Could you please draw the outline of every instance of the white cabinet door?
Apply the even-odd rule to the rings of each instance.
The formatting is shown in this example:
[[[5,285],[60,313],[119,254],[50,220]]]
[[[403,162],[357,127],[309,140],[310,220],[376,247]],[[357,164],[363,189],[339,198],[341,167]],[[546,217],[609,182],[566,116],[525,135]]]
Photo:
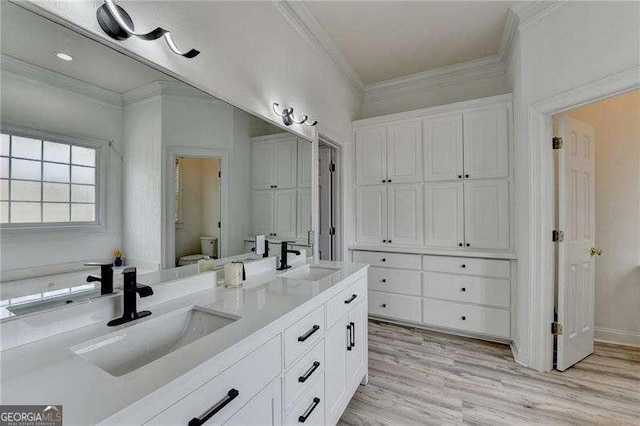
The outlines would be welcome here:
[[[509,182],[504,180],[486,180],[488,181],[465,182],[464,187],[465,223],[465,246],[473,248],[504,249],[509,248]]]
[[[311,189],[309,188],[297,189],[297,239],[307,239],[309,235],[308,233],[311,229]]]
[[[422,184],[393,184],[388,186],[388,242],[400,245],[421,245],[423,238],[423,203]]]
[[[359,243],[373,243],[377,244],[386,242],[387,238],[387,189],[386,185],[378,185],[374,186],[365,186],[356,188],[356,238]]]
[[[386,129],[383,127],[375,127],[377,128],[361,129],[357,130],[355,134],[356,164],[356,185],[368,185],[384,183],[387,178],[387,161],[386,138]]]
[[[272,178],[272,170],[274,166],[273,160],[274,158],[274,145],[270,143],[261,143],[254,143],[252,147],[252,175],[253,189],[270,189],[274,184]]]
[[[261,234],[270,235],[273,231],[273,208],[274,198],[272,190],[261,190],[259,191],[253,191],[252,200],[252,229],[254,234]]]
[[[463,118],[464,128],[464,170],[465,178],[491,178],[508,176],[508,113],[506,108],[498,108],[489,110],[465,114]]]
[[[249,402],[223,424],[227,426],[245,425],[268,426],[278,426],[282,424],[281,393],[280,379],[275,379],[259,393]]]
[[[422,182],[422,145],[421,124],[418,120],[409,122],[389,125],[387,128],[387,181],[393,183]]]
[[[362,380],[366,368],[367,346],[367,320],[366,303],[361,303],[352,309],[348,316],[351,336],[350,337],[350,350],[347,350],[347,389],[350,389]]]
[[[295,188],[297,183],[297,139],[291,139],[274,143],[273,178],[272,177],[273,184],[277,189]]]
[[[424,166],[425,168],[424,177],[426,181],[437,181],[463,179],[463,122],[461,114],[449,117],[423,120],[423,126],[424,152]]]
[[[273,191],[274,195],[273,200],[274,205],[273,212],[273,232],[277,237],[284,238],[295,238],[297,233],[296,222],[297,196],[297,189],[288,189],[286,190],[277,190]]]
[[[424,191],[425,221],[425,245],[437,247],[462,247],[464,243],[464,210],[463,205],[464,201],[463,182],[452,182],[450,183],[433,183],[425,184]]]
[[[325,380],[326,416],[327,424],[335,424],[342,414],[343,405],[343,401],[346,396],[347,388],[347,361],[346,350],[349,336],[348,321],[348,314],[344,314],[328,331],[325,338]]]
[[[310,187],[312,174],[311,168],[312,160],[312,145],[309,141],[302,139],[298,139],[298,158],[297,162],[298,172],[298,187]]]

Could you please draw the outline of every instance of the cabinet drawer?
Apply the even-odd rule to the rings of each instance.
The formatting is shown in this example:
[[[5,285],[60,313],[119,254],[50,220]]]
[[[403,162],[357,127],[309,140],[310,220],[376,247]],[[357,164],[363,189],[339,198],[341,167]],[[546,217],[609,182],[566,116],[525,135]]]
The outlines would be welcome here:
[[[316,378],[322,375],[325,368],[324,347],[324,339],[322,339],[312,350],[295,364],[284,376],[284,409],[286,413],[301,395],[314,384]]]
[[[324,377],[318,377],[312,384],[308,392],[304,394],[288,413],[285,418],[284,425],[320,425],[324,426],[325,420],[325,412]]]
[[[510,278],[510,262],[506,260],[483,259],[459,257],[437,256],[424,256],[424,269],[433,272],[441,272],[470,275],[474,275],[498,278]]]
[[[421,278],[422,274],[420,271],[393,269],[387,268],[371,267],[369,270],[369,289],[373,290],[418,296],[421,294]]]
[[[424,277],[423,288],[423,293],[426,297],[445,299],[456,301],[496,306],[505,308],[509,308],[510,304],[510,281],[505,279],[500,279],[432,272],[426,272]]]
[[[214,415],[208,419],[207,425],[221,424],[237,411],[281,372],[281,337],[278,335],[211,380],[189,394],[150,420],[147,424],[157,425],[172,424],[186,424],[195,417],[201,419],[214,407],[230,399],[230,401]],[[233,397],[234,388],[237,392],[237,396]]]
[[[364,278],[359,279],[345,290],[335,296],[327,302],[327,328],[329,328],[340,318],[354,306],[366,297],[367,293],[367,279],[363,277]]]
[[[506,338],[510,338],[510,311],[442,301],[433,299],[423,299],[424,321],[426,324],[472,332]]]
[[[369,314],[409,321],[421,322],[421,299],[416,297],[396,295],[374,291],[369,291]]]
[[[284,335],[284,347],[285,367],[287,368],[304,352],[312,347],[315,343],[321,339],[325,331],[325,327],[324,304],[286,329]]]
[[[353,251],[353,262],[358,263],[365,263],[372,266],[398,268],[418,270],[420,269],[421,265],[420,255],[381,252],[361,251]]]

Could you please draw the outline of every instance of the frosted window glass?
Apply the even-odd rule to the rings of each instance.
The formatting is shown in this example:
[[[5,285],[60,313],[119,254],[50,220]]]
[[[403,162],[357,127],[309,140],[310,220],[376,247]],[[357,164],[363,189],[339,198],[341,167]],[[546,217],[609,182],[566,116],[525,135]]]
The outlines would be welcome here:
[[[11,202],[11,223],[32,223],[41,221],[41,207],[40,203]]]
[[[11,159],[11,178],[16,179],[41,180],[41,162],[37,161]]]
[[[0,202],[0,223],[8,223],[8,214],[9,206],[8,208],[9,203],[7,202]]]
[[[11,182],[11,200],[26,201],[41,201],[41,182],[15,181],[15,180]]]
[[[9,135],[3,134],[1,134],[0,141],[0,155],[9,156],[10,154],[10,139]]]
[[[4,178],[8,178],[9,176],[9,158],[1,157],[0,158],[0,177]]]
[[[95,204],[71,204],[71,220],[81,222],[91,222],[95,220],[94,218]]]
[[[75,164],[88,166],[95,167],[95,150],[90,148],[86,148],[77,146],[72,146],[72,163]]]
[[[34,139],[16,136],[12,136],[12,151],[11,156],[14,157],[26,158],[39,160],[41,159],[42,141]]]
[[[86,167],[72,166],[72,183],[91,184],[95,184],[95,169],[93,168]]]
[[[65,165],[50,163],[43,163],[43,180],[47,181],[60,182],[69,182],[69,166]]]
[[[46,183],[46,181],[43,185],[43,201],[69,202],[69,184]]]
[[[71,194],[71,202],[88,202],[92,203],[95,202],[95,186],[79,185],[72,185]]]
[[[70,147],[69,145],[50,142],[45,141],[43,149],[44,157],[44,161],[49,161],[65,163],[69,163],[70,159]]]
[[[43,222],[69,222],[69,205],[65,203],[64,204],[52,203],[43,203]]]
[[[0,180],[0,199],[2,200],[6,200],[8,199],[9,191],[9,184],[8,180]]]

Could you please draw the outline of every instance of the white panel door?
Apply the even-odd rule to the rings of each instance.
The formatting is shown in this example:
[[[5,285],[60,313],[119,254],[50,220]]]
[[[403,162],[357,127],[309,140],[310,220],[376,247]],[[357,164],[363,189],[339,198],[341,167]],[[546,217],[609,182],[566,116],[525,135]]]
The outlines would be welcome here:
[[[264,234],[268,236],[273,233],[273,205],[274,199],[272,190],[261,190],[259,191],[253,191],[252,196],[252,230],[254,234]]]
[[[278,426],[282,424],[281,391],[280,379],[276,378],[229,419],[223,424],[227,426],[245,425],[260,426]]]
[[[273,183],[272,170],[274,166],[274,145],[270,143],[261,143],[254,143],[252,147],[252,175],[253,189],[268,189],[272,187]]]
[[[424,177],[426,181],[437,181],[463,179],[463,124],[462,115],[456,115],[448,117],[424,120],[423,125],[424,153]]]
[[[418,120],[409,122],[389,125],[387,128],[387,182],[398,183],[422,182],[422,145],[421,124]]]
[[[508,113],[505,107],[465,114],[463,118],[464,130],[464,176],[471,179],[504,177],[508,176],[508,118]]]
[[[384,183],[387,178],[387,161],[386,138],[386,129],[383,127],[375,127],[377,128],[361,129],[357,130],[355,134],[356,164],[356,185],[368,185]]]
[[[297,190],[297,239],[307,239],[309,235],[308,233],[311,229],[311,188],[302,188]]]
[[[473,181],[464,182],[464,211],[465,221],[464,225],[465,241],[465,246],[473,248],[502,249],[509,249],[509,182],[504,180]]]
[[[356,188],[356,240],[360,243],[373,243],[375,244],[386,243],[387,239],[387,185],[377,185],[375,186],[365,186]]]
[[[388,186],[388,235],[387,242],[400,245],[421,245],[423,238],[423,209],[422,184],[393,184]]]
[[[273,221],[274,225],[273,230],[275,236],[282,238],[295,238],[297,231],[296,223],[297,197],[297,189],[288,189],[286,190],[274,190],[274,196]]]
[[[557,369],[563,371],[593,352],[594,326],[594,258],[590,251],[594,244],[595,222],[595,160],[595,140],[593,127],[568,117],[560,117],[558,123],[559,135],[563,138],[564,146],[559,152],[559,216],[559,229],[564,231],[564,242],[558,243],[558,321],[563,327],[563,334],[557,337]]]
[[[293,139],[276,142],[274,143],[273,178],[273,183],[277,189],[295,188],[297,184],[297,139],[293,138]]]
[[[424,191],[425,221],[425,245],[437,247],[462,247],[464,243],[464,194],[462,182],[451,182],[449,183],[433,183],[425,184]]]
[[[298,158],[297,162],[298,172],[298,187],[311,187],[311,178],[312,174],[311,170],[312,158],[312,145],[309,141],[302,139],[298,139]]]
[[[352,309],[348,315],[350,336],[350,348],[347,352],[347,387],[348,389],[360,382],[365,372],[365,365],[367,354],[367,313],[365,309],[366,303],[361,303]]]
[[[347,357],[346,355],[349,335],[348,322],[348,313],[341,318],[327,331],[325,345],[325,380],[326,416],[327,424],[335,424],[342,414],[343,401],[346,396],[347,388]]]

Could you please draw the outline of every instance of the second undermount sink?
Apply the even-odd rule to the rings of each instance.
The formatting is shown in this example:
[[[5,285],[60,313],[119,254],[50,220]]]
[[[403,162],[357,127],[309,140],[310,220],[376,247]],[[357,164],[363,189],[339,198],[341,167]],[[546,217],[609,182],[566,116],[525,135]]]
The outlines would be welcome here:
[[[194,306],[174,312],[130,326],[115,332],[70,348],[73,352],[112,375],[118,377],[129,373],[230,324],[241,317],[207,309],[200,307]]]
[[[326,266],[320,266],[304,265],[283,273],[279,274],[279,277],[286,278],[297,279],[309,281],[316,281],[321,279],[337,271],[339,268],[330,267]]]

